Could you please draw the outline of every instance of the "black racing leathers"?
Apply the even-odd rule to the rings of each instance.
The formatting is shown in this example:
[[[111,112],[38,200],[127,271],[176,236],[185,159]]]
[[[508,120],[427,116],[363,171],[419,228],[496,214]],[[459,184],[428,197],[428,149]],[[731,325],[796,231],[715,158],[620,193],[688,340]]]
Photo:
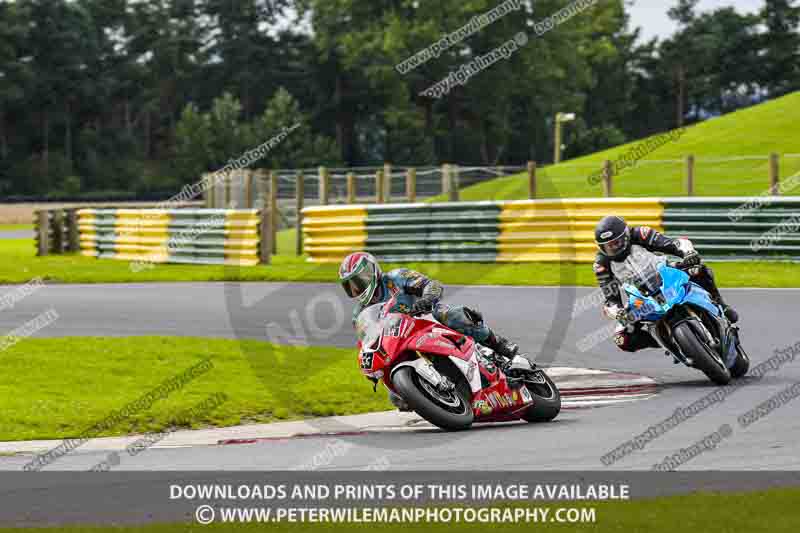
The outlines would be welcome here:
[[[672,255],[683,258],[684,254],[676,239],[672,239],[648,227],[642,226],[640,227],[631,227],[631,246],[638,245],[649,251]],[[622,305],[620,293],[620,283],[613,274],[611,266],[612,259],[598,251],[593,269],[599,285],[603,292],[607,305]]]
[[[631,246],[638,245],[649,251],[670,255],[683,258],[687,250],[693,250],[691,244],[685,241],[682,246],[679,240],[670,238],[648,227],[631,227]],[[620,282],[613,273],[611,265],[613,260],[602,253],[598,253],[593,267],[598,283],[604,294],[606,313],[610,309],[623,308],[620,286]],[[638,325],[634,325],[631,332],[620,326],[615,334],[615,342],[621,350],[633,352],[646,348],[659,346],[650,334],[641,329]],[[692,281],[704,288],[714,299],[723,304],[722,298],[714,280],[713,271],[706,266],[701,264],[691,274]]]

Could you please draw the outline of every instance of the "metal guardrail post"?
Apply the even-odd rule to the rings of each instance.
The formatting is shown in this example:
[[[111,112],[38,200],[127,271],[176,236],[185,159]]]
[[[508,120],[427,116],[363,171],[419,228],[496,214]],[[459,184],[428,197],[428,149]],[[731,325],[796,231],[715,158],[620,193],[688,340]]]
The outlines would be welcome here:
[[[694,196],[695,182],[695,157],[692,153],[686,157],[686,187],[688,196]]]
[[[527,167],[528,176],[529,192],[529,199],[536,199],[537,195],[537,163],[534,161],[529,161]]]
[[[406,192],[407,198],[409,203],[416,203],[416,181],[417,177],[415,168],[408,168],[406,175]]]
[[[303,253],[303,233],[302,229],[303,215],[302,213],[304,201],[304,177],[302,172],[298,172],[296,179],[296,196],[297,220],[296,229],[297,227],[296,236],[296,255],[301,256]]]
[[[780,170],[779,166],[780,158],[779,154],[775,153],[771,153],[769,157],[770,189],[770,194],[776,196],[780,194]]]

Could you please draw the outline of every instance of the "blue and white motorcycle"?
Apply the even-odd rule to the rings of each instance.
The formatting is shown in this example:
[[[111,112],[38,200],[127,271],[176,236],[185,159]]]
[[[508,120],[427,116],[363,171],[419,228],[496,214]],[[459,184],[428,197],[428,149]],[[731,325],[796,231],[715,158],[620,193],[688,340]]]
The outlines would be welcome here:
[[[739,328],[727,319],[722,310],[702,287],[692,281],[680,263],[671,263],[664,257],[635,246],[628,258],[615,269],[615,274],[622,282],[622,290],[627,301],[628,324],[638,323],[667,351],[666,355],[673,357],[676,364],[681,363],[701,371],[713,382],[724,386],[733,378],[743,377],[749,370],[749,358],[742,346],[739,337]]]

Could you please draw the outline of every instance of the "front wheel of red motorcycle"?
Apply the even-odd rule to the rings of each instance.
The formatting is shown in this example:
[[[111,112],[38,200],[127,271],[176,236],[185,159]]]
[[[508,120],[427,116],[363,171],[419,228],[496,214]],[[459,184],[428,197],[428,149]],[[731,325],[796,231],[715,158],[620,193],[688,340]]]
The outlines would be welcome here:
[[[522,418],[528,422],[547,422],[556,418],[560,412],[561,408],[561,397],[559,389],[545,372],[541,370],[537,370],[524,380],[525,386],[530,393],[533,399],[533,405],[526,410]]]
[[[443,392],[418,375],[412,367],[404,367],[397,370],[392,377],[392,381],[397,391],[406,401],[412,409],[430,423],[446,431],[458,431],[470,428],[474,418],[469,399],[464,394],[461,387],[456,386],[452,391]]]

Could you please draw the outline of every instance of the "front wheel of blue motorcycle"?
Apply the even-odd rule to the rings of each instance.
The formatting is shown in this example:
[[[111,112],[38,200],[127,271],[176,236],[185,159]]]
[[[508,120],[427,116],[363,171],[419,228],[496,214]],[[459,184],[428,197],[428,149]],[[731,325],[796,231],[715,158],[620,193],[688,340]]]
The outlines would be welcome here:
[[[674,339],[678,344],[685,355],[689,357],[693,360],[693,366],[704,373],[711,381],[718,385],[725,385],[729,383],[731,379],[731,373],[720,357],[715,355],[713,351],[705,343],[701,342],[689,322],[684,322],[676,327],[673,332]]]

